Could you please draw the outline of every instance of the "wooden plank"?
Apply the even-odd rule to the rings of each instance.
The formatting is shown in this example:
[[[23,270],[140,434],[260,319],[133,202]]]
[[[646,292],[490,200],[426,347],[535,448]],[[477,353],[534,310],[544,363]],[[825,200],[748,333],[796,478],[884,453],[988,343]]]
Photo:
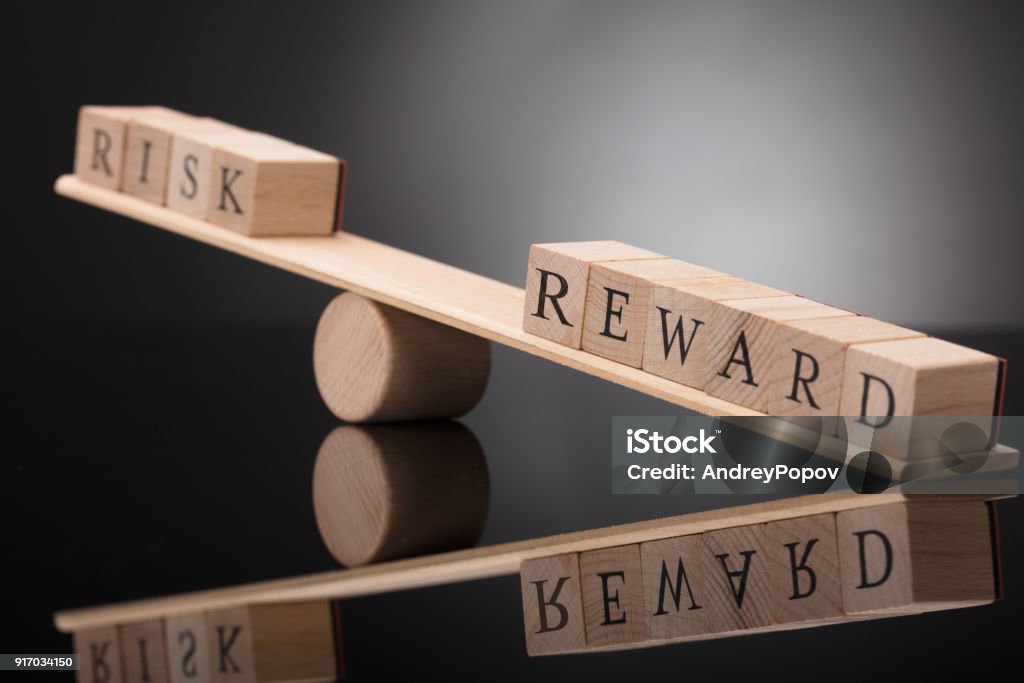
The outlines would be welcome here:
[[[87,184],[69,174],[56,180],[56,193],[169,231],[337,287],[627,387],[699,413],[726,416],[764,414],[661,377],[527,333],[522,328],[524,293],[522,289],[347,233],[321,237],[252,238],[118,192]]]
[[[515,574],[525,560],[682,536],[742,525],[763,523],[831,512],[835,513],[915,500],[949,499],[941,497],[893,494],[861,495],[853,493],[834,493],[803,496],[520,541],[335,571],[100,607],[59,612],[54,616],[58,630],[71,632],[247,605],[343,598]],[[953,495],[952,499],[961,500],[969,497]]]

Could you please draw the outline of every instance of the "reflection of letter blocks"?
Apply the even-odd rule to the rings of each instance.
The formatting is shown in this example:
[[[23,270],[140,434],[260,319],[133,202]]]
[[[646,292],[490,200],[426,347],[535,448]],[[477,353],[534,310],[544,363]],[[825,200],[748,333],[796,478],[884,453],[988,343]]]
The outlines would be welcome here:
[[[520,573],[527,651],[531,656],[579,650],[585,648],[585,629],[581,598],[579,567],[579,556],[576,552],[562,555],[522,561]]]
[[[750,525],[705,532],[703,536],[708,629],[712,633],[729,632],[772,625],[773,620],[773,603],[768,559],[765,552],[763,525]]]
[[[581,588],[588,646],[617,645],[642,642],[647,639],[647,620],[645,612],[639,544],[628,545],[585,552],[580,555]]]
[[[851,316],[853,313],[794,295],[789,296],[714,302],[712,307],[708,332],[708,354],[705,369],[705,389],[709,394],[764,412],[768,403],[768,381],[779,332],[784,323],[794,320]]]
[[[213,223],[251,236],[300,235],[328,235],[334,230],[339,188],[340,164],[338,158],[307,148],[290,144],[274,145],[254,144],[234,139],[227,139],[214,148],[208,219]]]
[[[333,625],[330,605],[326,602],[305,602],[256,605],[210,612],[206,616],[213,681],[254,681],[259,682],[298,681],[334,681],[336,672]]]
[[[659,254],[614,241],[582,242],[535,244],[530,247],[528,272],[526,278],[523,329],[528,333],[542,337],[572,348],[581,348],[584,314],[591,263],[606,261],[664,258]]]
[[[705,587],[702,540],[699,534],[643,543],[640,547],[646,611],[649,637],[654,640],[699,635],[707,632],[707,611],[704,606]]]
[[[158,620],[128,624],[120,627],[119,631],[125,683],[166,683],[169,679],[165,646],[164,621]]]
[[[583,326],[582,348],[586,351],[637,368],[641,368],[652,290],[655,284],[669,280],[699,280],[724,276],[720,272],[675,259],[664,258],[596,263],[591,266]]]
[[[838,416],[846,351],[853,344],[919,337],[924,337],[922,333],[862,316],[791,321],[780,329],[775,346],[774,357],[767,379],[768,389],[767,413],[782,416],[810,416],[830,418]]]
[[[123,189],[125,147],[128,122],[136,115],[157,113],[174,114],[171,110],[158,107],[82,106],[79,113],[74,166],[74,174],[82,180],[114,190]]]
[[[193,614],[165,618],[165,646],[170,682],[175,683],[210,683],[213,679],[206,622],[203,614]]]
[[[119,683],[123,682],[121,653],[117,627],[91,629],[75,633],[73,647],[79,658],[80,668],[77,675],[78,683]]]
[[[772,585],[773,607],[773,623],[780,624],[841,618],[843,614],[837,549],[835,514],[828,513],[773,522],[764,525],[764,541]]]
[[[849,441],[857,446],[901,459],[939,458],[945,454],[978,452],[987,448],[993,427],[1000,362],[996,357],[934,338],[917,338],[850,346],[846,356],[840,410],[845,419]]]
[[[725,300],[785,296],[786,292],[733,277],[717,277],[682,282],[670,281],[653,287],[643,352],[643,369],[647,372],[699,389],[704,389],[704,376],[707,353],[708,324],[712,302]]]
[[[962,607],[989,603],[996,597],[989,506],[981,501],[943,502],[929,501],[842,512],[837,514],[837,531],[844,612],[848,615],[889,613],[896,614]]]

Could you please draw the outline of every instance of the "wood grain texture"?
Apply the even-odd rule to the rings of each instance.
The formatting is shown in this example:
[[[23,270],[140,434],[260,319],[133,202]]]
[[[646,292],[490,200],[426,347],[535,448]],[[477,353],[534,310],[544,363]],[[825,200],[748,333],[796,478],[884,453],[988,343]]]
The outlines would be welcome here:
[[[896,504],[866,511],[845,511],[837,514],[837,529],[844,612],[849,615],[864,614],[901,614],[985,604],[994,601],[994,575],[991,532],[988,505],[975,500]]]
[[[671,281],[653,285],[646,329],[642,366],[645,371],[697,389],[704,389],[704,371],[707,361],[708,327],[712,302],[723,300],[785,296],[787,292],[729,276]]]
[[[456,550],[473,546],[482,533],[489,506],[489,487],[486,461],[481,446],[472,432],[460,424],[449,420],[365,426],[343,425],[332,431],[322,443],[315,463],[313,477],[313,504],[320,535],[329,551],[343,565],[354,566],[412,556]]]
[[[194,128],[203,130],[205,120],[178,112],[159,112],[134,116],[127,122],[122,190],[127,193],[160,205],[165,205],[170,155],[174,134]]]
[[[118,630],[115,626],[75,631],[73,639],[73,649],[80,657],[80,668],[75,678],[81,683],[120,683],[124,680],[122,666],[122,660]]]
[[[173,110],[155,106],[102,106],[86,105],[79,109],[74,165],[74,173],[81,181],[113,190],[123,189],[124,162],[128,123],[134,116],[156,113],[169,113]]]
[[[645,614],[648,625],[648,634],[651,639],[664,639],[699,635],[707,632],[707,611],[704,606],[706,594],[703,542],[699,534],[643,543],[640,547],[645,601]]]
[[[720,272],[676,259],[624,260],[591,264],[584,315],[582,346],[584,350],[636,368],[641,368],[653,287],[657,283],[669,280],[696,280],[724,276]]]
[[[648,634],[644,603],[643,582],[639,544],[629,544],[581,553],[579,559],[581,592],[587,645],[595,647],[607,645],[619,645],[646,641]]]
[[[180,612],[166,617],[164,622],[165,632],[165,640],[169,677],[172,683],[212,683],[213,677],[212,654],[210,648],[210,639],[204,614],[199,610]]]
[[[808,319],[853,316],[853,313],[794,295],[789,296],[717,301],[712,305],[708,334],[708,354],[705,369],[705,390],[710,394],[764,412],[769,401],[769,374],[777,345],[777,335],[784,324],[791,321]]]
[[[520,570],[520,581],[523,606],[526,647],[530,656],[568,652],[583,649],[586,645],[585,625],[582,604],[578,552],[527,560],[522,563]]]
[[[614,526],[378,564],[365,567],[335,571],[113,605],[60,612],[54,617],[58,629],[66,632],[245,605],[341,598],[513,574],[517,572],[522,561],[548,556],[689,535],[744,524],[757,524],[803,516],[871,507],[906,501],[909,497],[898,494],[865,495],[838,493],[805,496]]]
[[[535,244],[530,247],[522,316],[522,330],[574,349],[581,348],[585,309],[591,264],[617,260],[663,258],[660,254],[615,241],[590,241],[586,242]]]
[[[773,622],[779,624],[843,617],[841,586],[840,586],[835,514],[823,514],[769,523],[764,526],[764,542],[773,602]]]
[[[123,664],[123,673],[124,683],[164,683],[170,680],[169,676],[164,625],[162,619],[123,625],[119,629],[120,646]]]
[[[770,565],[766,556],[763,524],[747,524],[704,533],[702,537],[704,549],[704,566],[706,593],[707,624],[709,633],[729,632],[769,626],[774,623],[772,588],[769,571]]]
[[[471,410],[479,401],[486,387],[490,368],[490,348],[487,340],[348,292],[333,299],[322,315],[316,331],[313,350],[314,374],[322,398],[334,414],[349,422],[412,420],[455,417]]]
[[[524,290],[345,232],[323,237],[254,239],[129,196],[91,185],[71,176],[62,176],[54,188],[60,194],[241,255],[340,288],[441,323],[642,392],[690,410],[710,415],[758,415],[758,411],[710,396],[706,393],[529,333],[523,329]]]

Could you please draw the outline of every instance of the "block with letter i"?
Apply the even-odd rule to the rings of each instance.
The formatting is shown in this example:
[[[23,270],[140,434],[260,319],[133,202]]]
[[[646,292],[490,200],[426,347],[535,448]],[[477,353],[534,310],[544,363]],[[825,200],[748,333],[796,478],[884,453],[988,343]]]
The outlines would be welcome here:
[[[123,190],[125,153],[128,123],[134,117],[146,114],[175,114],[172,110],[154,106],[101,106],[88,105],[81,107],[79,112],[74,165],[74,174],[84,181],[117,191]]]
[[[704,389],[704,371],[707,360],[708,330],[711,305],[716,301],[737,299],[785,296],[786,292],[733,277],[718,277],[695,280],[671,281],[657,284],[653,287],[647,322],[642,368],[647,372],[699,389]]]
[[[119,629],[121,650],[123,662],[123,683],[167,683],[169,679],[166,651],[166,640],[163,620],[157,620],[122,625]]]
[[[705,369],[705,391],[714,396],[764,412],[768,406],[768,382],[778,343],[779,332],[786,323],[797,320],[852,316],[853,313],[794,295],[788,296],[718,301],[712,305],[708,333],[708,354]]]
[[[590,551],[579,554],[580,578],[587,646],[593,647],[634,644],[648,640],[648,620],[645,612],[643,580],[639,544],[628,545]]]
[[[846,354],[840,408],[849,441],[856,446],[901,459],[923,459],[978,452],[987,449],[994,429],[997,397],[1002,365],[995,356],[930,337],[851,345]]]
[[[772,602],[772,620],[774,624],[792,624],[836,620],[843,616],[837,545],[835,514],[827,513],[772,522],[764,526],[764,547],[771,584]]]
[[[580,242],[535,244],[530,247],[528,270],[526,278],[523,323],[524,331],[575,349],[581,348],[586,300],[591,265],[597,262],[664,258],[659,254],[615,241]]]
[[[702,533],[706,594],[706,603],[708,631],[714,633],[738,631],[768,626],[774,622],[774,604],[769,560],[766,555],[763,525],[757,524]]]
[[[121,651],[117,628],[112,626],[81,631],[74,634],[74,650],[79,656],[80,669],[77,673],[78,683],[122,683],[123,679]]]
[[[563,555],[527,560],[521,563],[520,574],[527,652],[531,656],[569,652],[584,649],[586,645],[584,616],[582,607],[578,552]]]
[[[332,233],[336,223],[341,175],[341,161],[336,157],[301,146],[290,144],[265,144],[232,137],[227,138],[213,149],[208,219],[212,223],[252,236],[291,236],[328,235]]]
[[[655,640],[682,638],[704,634],[708,630],[706,613],[703,545],[700,535],[692,535],[642,543],[640,547],[646,614],[649,638]]]
[[[902,614],[986,604],[996,599],[996,586],[989,504],[982,501],[919,501],[837,513],[837,532],[844,613],[848,615]]]
[[[264,604],[213,611],[206,614],[206,625],[213,681],[279,682],[284,681],[333,681],[336,677],[334,629],[330,603],[321,601],[308,602]]]
[[[582,342],[583,350],[637,368],[641,368],[653,288],[658,283],[671,280],[700,280],[724,276],[723,273],[675,259],[663,258],[592,263],[587,291]]]

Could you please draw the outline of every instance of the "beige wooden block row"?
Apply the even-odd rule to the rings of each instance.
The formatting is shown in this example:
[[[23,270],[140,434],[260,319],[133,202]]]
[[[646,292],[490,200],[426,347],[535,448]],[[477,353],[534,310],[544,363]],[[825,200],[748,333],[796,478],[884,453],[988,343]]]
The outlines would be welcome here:
[[[336,228],[345,165],[338,158],[264,134],[250,131],[208,118],[196,117],[160,107],[85,107],[80,110],[74,174],[86,181],[120,191],[251,236],[302,235],[328,235]]]
[[[962,501],[902,503],[722,529],[699,534],[527,561],[521,567],[527,650],[532,655],[637,646],[834,623],[839,620],[930,611],[983,604],[996,599],[989,506],[981,500]]]
[[[75,633],[75,650],[80,656],[79,681],[91,683],[213,683],[223,681],[333,681],[336,677],[335,640],[330,603],[307,602],[258,605],[222,610]]]

